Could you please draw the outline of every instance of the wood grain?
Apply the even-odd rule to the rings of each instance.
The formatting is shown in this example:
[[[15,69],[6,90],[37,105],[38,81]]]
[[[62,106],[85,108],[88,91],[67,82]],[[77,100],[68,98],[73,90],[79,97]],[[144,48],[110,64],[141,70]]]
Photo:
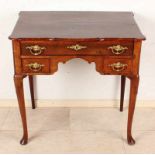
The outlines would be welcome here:
[[[10,37],[11,39],[24,38],[72,38],[70,39],[77,38],[130,38],[145,39],[145,38],[140,31],[134,19],[133,14],[132,12],[91,12],[70,12],[72,11],[66,12],[67,11],[58,12],[46,11],[48,12],[42,11],[31,11],[33,12],[30,11],[26,12],[21,12],[19,18],[19,19],[11,36]]]

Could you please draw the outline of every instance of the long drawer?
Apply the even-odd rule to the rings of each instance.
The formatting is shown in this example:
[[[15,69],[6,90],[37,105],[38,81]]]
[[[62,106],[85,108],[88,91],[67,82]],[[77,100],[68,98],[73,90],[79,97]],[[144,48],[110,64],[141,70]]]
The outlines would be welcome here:
[[[35,56],[39,55],[41,56],[60,55],[100,55],[119,56],[131,56],[133,52],[133,41],[117,40],[115,41],[71,41],[45,41],[21,41],[21,55],[28,56]]]

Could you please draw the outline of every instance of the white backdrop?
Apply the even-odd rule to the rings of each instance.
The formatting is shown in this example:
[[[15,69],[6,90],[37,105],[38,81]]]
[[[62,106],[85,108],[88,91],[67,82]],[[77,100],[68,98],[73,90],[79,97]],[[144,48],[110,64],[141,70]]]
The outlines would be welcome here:
[[[0,99],[14,99],[16,98],[13,80],[13,76],[14,72],[13,67],[13,62],[11,42],[8,38],[16,22],[18,15],[19,11],[38,10],[46,10],[51,11],[55,10],[88,11],[133,11],[135,14],[135,18],[144,35],[146,36],[147,40],[143,42],[141,57],[141,61],[140,72],[141,77],[138,98],[140,100],[155,100],[155,33],[155,4],[154,0],[133,0],[135,1],[127,0],[0,0]],[[36,95],[38,99],[115,99],[119,98],[120,84],[120,77],[102,76],[98,74],[95,70],[95,64],[87,64],[86,62],[79,59],[74,59],[65,64],[66,65],[60,64],[59,67],[59,71],[52,76],[38,76],[35,82],[37,90]],[[26,98],[29,98],[28,80],[25,78],[25,93]],[[128,99],[129,86],[129,82],[127,82],[126,97]]]

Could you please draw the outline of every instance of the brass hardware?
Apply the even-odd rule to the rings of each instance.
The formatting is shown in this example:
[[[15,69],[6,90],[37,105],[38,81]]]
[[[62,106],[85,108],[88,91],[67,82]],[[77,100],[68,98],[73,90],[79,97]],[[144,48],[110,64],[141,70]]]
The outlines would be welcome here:
[[[112,67],[113,70],[117,72],[123,71],[125,68],[126,67],[129,65],[125,64],[124,64],[120,62],[118,62],[116,63],[111,64],[108,66]]]
[[[39,64],[36,62],[32,63],[31,63],[25,66],[28,66],[30,70],[35,71],[33,72],[37,72],[40,71],[43,66],[46,66],[42,64]]]
[[[43,47],[38,46],[40,45],[35,45],[33,46],[27,46],[26,49],[30,49],[29,50],[31,54],[37,56],[35,55],[40,55],[43,51],[44,50],[47,48]]]
[[[127,50],[129,48],[125,47],[124,47],[120,45],[118,45],[114,46],[116,45],[108,47],[108,49],[111,49],[112,53],[118,55],[124,53],[126,49]]]
[[[79,50],[87,48],[87,46],[83,46],[78,44],[75,45],[67,46],[68,49],[72,49],[76,51],[80,51]]]

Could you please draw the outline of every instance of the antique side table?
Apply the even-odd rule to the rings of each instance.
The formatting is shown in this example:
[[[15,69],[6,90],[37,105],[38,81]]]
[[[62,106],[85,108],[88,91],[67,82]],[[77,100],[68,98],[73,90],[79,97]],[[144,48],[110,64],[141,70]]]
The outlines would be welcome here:
[[[25,145],[28,141],[28,135],[27,126],[25,105],[23,87],[23,80],[27,75],[29,78],[30,88],[32,103],[32,107],[35,109],[33,85],[33,75],[49,75],[55,73],[58,69],[58,63],[67,61],[75,58],[79,58],[83,59],[89,63],[94,62],[96,66],[96,71],[101,74],[110,75],[121,75],[121,90],[120,111],[123,111],[123,106],[125,83],[126,77],[130,79],[130,95],[128,115],[127,134],[127,139],[129,144],[134,144],[135,142],[132,136],[132,123],[135,106],[137,91],[138,91],[139,75],[139,67],[141,47],[142,42],[145,38],[139,29],[136,23],[132,12],[20,12],[19,19],[10,38],[12,40],[13,46],[14,66],[15,72],[14,79],[21,117],[22,118],[23,132],[23,136],[20,143]]]

